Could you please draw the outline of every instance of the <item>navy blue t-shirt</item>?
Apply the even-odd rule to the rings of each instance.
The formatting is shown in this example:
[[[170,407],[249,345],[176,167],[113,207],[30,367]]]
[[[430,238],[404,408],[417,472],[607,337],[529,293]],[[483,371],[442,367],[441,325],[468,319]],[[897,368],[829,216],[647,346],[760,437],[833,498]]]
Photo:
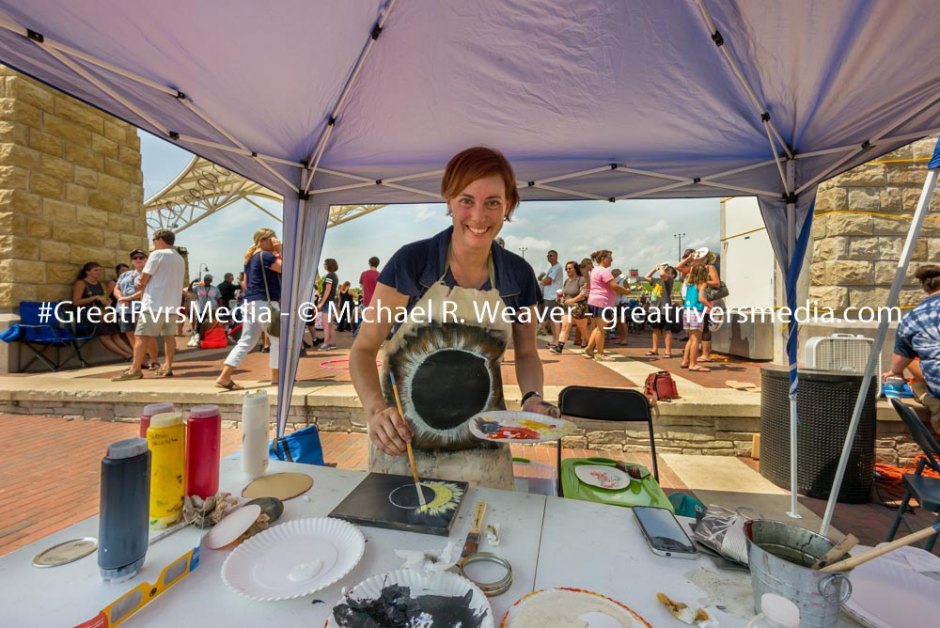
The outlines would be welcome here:
[[[278,260],[273,253],[263,251],[260,255],[254,254],[245,266],[246,280],[246,287],[245,302],[269,300],[265,292],[265,287],[261,264],[263,263],[266,276],[268,289],[271,301],[280,301],[281,291],[281,273],[269,270],[270,266]]]
[[[378,281],[409,297],[408,309],[410,310],[431,286],[438,282],[445,268],[453,227],[449,228],[431,238],[404,245],[394,254],[381,272]],[[534,305],[538,302],[540,292],[533,268],[521,257],[493,243],[491,250],[497,287],[505,305],[515,310]],[[444,279],[445,284],[452,287],[457,285],[449,269]],[[481,289],[492,289],[489,279]]]

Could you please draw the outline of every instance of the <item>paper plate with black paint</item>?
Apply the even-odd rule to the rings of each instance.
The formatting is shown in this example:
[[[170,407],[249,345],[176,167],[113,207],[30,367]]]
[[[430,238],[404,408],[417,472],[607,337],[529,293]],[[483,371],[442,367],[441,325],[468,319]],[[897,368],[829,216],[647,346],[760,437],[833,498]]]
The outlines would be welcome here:
[[[407,569],[402,569],[368,578],[348,591],[333,609],[326,625],[333,628],[356,628],[364,626],[386,626],[390,625],[415,626],[460,626],[464,628],[494,628],[494,622],[489,602],[481,590],[469,580],[449,572],[442,572],[430,575]]]

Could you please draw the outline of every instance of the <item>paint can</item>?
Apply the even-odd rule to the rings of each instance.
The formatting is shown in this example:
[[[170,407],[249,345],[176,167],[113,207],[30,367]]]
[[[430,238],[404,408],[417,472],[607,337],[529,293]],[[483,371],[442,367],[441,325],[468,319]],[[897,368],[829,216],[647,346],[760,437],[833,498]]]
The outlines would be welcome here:
[[[241,429],[242,433],[242,471],[247,478],[253,480],[263,475],[269,465],[268,426],[270,410],[267,390],[262,389],[257,391],[246,394],[243,401]]]
[[[217,405],[204,405],[193,407],[186,425],[186,458],[185,491],[186,496],[198,496],[204,499],[218,493],[221,444],[221,415]]]
[[[147,442],[151,452],[151,468],[149,514],[150,527],[154,529],[163,529],[177,522],[182,514],[184,492],[185,450],[185,428],[180,414],[175,412],[157,414],[152,417],[147,432]]]
[[[798,606],[801,626],[824,627],[834,626],[838,623],[840,607],[851,596],[851,582],[843,573],[829,573],[809,568],[812,564],[835,546],[834,541],[801,527],[771,520],[757,520],[750,523],[748,543],[748,553],[754,599],[754,613],[761,612],[761,600],[764,593],[774,593],[794,602]]]
[[[114,442],[108,446],[107,453],[101,462],[98,549],[97,557],[101,576],[106,581],[120,582],[135,576],[142,567],[148,546],[148,516],[151,454],[144,439],[132,438]]]
[[[175,408],[172,402],[158,402],[160,403],[147,404],[144,408],[140,418],[140,424],[139,433],[141,438],[147,439],[147,430],[150,424],[152,417],[158,414],[174,412]]]

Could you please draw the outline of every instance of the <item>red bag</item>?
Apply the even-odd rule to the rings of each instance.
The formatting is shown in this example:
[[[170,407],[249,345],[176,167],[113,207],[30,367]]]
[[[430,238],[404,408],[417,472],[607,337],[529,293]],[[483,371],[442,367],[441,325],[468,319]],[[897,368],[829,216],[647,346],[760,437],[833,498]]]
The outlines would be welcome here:
[[[650,405],[654,405],[660,400],[667,401],[680,398],[678,393],[676,384],[669,371],[658,371],[649,375],[645,382],[644,393],[650,401]]]
[[[209,349],[224,348],[228,346],[228,340],[224,328],[220,326],[215,326],[205,331],[202,335],[202,339],[199,346],[203,349]]]

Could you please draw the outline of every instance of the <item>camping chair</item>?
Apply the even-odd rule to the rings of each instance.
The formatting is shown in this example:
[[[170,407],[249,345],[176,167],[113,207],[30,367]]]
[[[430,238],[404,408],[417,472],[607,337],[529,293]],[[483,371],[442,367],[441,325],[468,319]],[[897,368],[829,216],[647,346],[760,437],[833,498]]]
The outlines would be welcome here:
[[[626,422],[645,422],[648,427],[654,477],[658,483],[659,478],[652,417],[649,402],[645,396],[638,390],[581,386],[568,386],[559,393],[559,409],[563,415],[594,420]],[[558,495],[563,496],[561,477],[562,444],[560,439],[557,448]]]
[[[937,513],[940,520],[940,479],[924,476],[923,471],[928,467],[940,474],[940,445],[927,429],[913,409],[896,398],[891,398],[891,403],[910,431],[913,438],[922,449],[925,456],[918,462],[915,473],[903,475],[903,481],[906,491],[903,501],[886,540],[891,541],[895,536],[912,496],[929,512]],[[931,536],[924,548],[928,551],[932,551],[938,535]]]
[[[79,330],[73,325],[66,325],[59,322],[53,317],[43,323],[40,317],[40,310],[44,305],[53,307],[53,313],[58,303],[52,302],[48,303],[28,301],[22,301],[19,306],[19,314],[21,321],[15,325],[20,332],[16,340],[26,346],[33,355],[32,359],[21,369],[26,372],[32,364],[38,360],[51,370],[56,371],[62,368],[72,359],[77,359],[81,366],[89,366],[81,354],[81,347],[96,336],[94,328]],[[59,350],[67,347],[71,351],[60,359]],[[53,355],[46,355],[51,350]]]

